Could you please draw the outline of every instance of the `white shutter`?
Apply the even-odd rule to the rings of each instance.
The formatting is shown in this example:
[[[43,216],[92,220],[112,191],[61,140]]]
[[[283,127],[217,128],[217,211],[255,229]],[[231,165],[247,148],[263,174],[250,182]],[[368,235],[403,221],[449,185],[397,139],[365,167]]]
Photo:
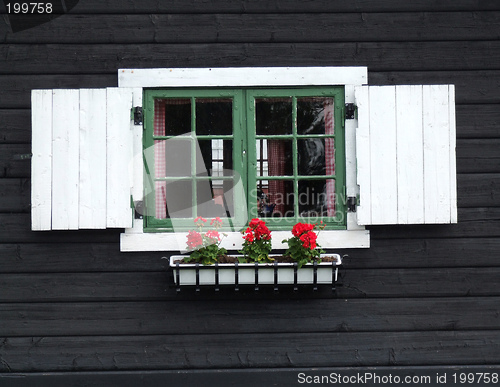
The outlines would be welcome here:
[[[454,85],[417,85],[415,86],[360,86],[355,88],[356,103],[358,107],[358,127],[356,133],[357,180],[360,191],[360,201],[357,210],[357,219],[359,225],[393,224],[420,224],[457,223],[456,168],[455,147],[456,143]]]
[[[133,170],[131,172],[134,146],[133,122],[131,120],[131,112],[134,93],[143,93],[141,89],[121,88],[109,88],[105,89],[72,89],[32,90],[32,230],[64,230],[79,229],[128,228],[132,227],[131,191]]]

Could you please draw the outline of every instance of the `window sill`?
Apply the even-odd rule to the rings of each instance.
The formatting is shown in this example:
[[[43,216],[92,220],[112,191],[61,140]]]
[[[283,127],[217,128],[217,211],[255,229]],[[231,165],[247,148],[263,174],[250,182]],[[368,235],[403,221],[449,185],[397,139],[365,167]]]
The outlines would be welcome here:
[[[187,232],[173,233],[121,233],[120,246],[120,252],[161,251],[185,251]],[[368,230],[329,230],[320,232],[318,238],[318,242],[322,248],[328,249],[339,248],[370,248],[370,235]],[[228,250],[241,250],[243,239],[240,232],[229,232],[220,245]],[[290,238],[292,235],[290,231],[273,231],[272,249],[286,249],[288,246],[281,241]]]

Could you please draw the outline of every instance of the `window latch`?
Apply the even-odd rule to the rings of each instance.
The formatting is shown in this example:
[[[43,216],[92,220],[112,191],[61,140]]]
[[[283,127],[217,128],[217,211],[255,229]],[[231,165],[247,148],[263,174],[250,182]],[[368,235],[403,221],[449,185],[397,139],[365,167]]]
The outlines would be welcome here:
[[[143,111],[142,107],[136,106],[138,107],[134,107],[133,113],[134,121],[134,125],[141,125],[143,122]]]
[[[353,119],[355,118],[356,108],[357,108],[355,104],[353,103],[346,103],[345,106],[345,119]]]

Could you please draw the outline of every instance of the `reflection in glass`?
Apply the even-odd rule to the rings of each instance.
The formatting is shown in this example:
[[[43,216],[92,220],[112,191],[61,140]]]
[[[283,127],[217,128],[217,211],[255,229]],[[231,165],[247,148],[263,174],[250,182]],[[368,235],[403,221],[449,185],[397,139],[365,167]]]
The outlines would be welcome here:
[[[297,146],[298,148],[298,175],[325,175],[326,171],[325,158],[325,139],[317,138],[311,138],[309,139],[298,140]]]
[[[335,216],[335,180],[331,179],[326,180],[298,180],[298,198],[299,215],[305,217],[316,217]]]
[[[295,217],[294,206],[295,201],[294,194],[294,184],[293,180],[269,180],[264,182],[260,181],[257,182],[257,208],[259,217]]]
[[[256,118],[256,135],[283,135],[292,134],[292,98],[262,98],[255,100]]]
[[[154,136],[176,136],[191,132],[191,103],[190,99],[155,99],[155,131]]]
[[[234,214],[234,203],[232,190],[234,185],[232,180],[197,180],[197,215],[208,218],[221,217],[225,217],[229,214]]]
[[[333,114],[334,102],[333,98],[313,97],[306,98],[297,98],[297,132],[300,135],[315,134],[333,134]]]
[[[230,175],[233,167],[233,157],[232,140],[212,139],[214,140],[198,140],[200,153],[203,158],[204,167],[202,171],[197,171],[197,176],[225,176]],[[197,162],[197,166],[202,163]]]
[[[233,121],[232,112],[232,99],[200,98],[196,98],[196,135],[232,135],[232,125]]]

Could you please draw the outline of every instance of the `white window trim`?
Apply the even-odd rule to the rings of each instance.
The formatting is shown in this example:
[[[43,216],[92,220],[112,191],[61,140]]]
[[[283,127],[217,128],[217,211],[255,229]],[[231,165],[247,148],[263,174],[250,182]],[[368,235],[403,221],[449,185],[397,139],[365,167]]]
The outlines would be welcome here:
[[[345,86],[345,103],[354,103],[354,86],[367,84],[367,67],[254,67],[250,68],[202,68],[122,69],[118,70],[118,87],[133,87],[139,92],[134,94],[134,106],[142,105],[142,88],[149,87],[254,87],[263,86],[268,87],[313,86]],[[146,251],[181,251],[185,249],[186,233],[144,233],[142,220],[134,220],[133,227],[121,234],[120,247],[121,252]],[[370,233],[357,223],[355,212],[347,212],[347,230],[325,230],[320,233],[318,241],[323,248],[370,248]],[[345,120],[346,185],[347,195],[356,197],[360,192],[356,182],[356,165],[355,132],[357,125],[357,119]],[[142,164],[134,162],[133,185],[132,193],[135,200],[141,200],[136,195],[142,195],[143,179]],[[230,232],[220,245],[231,250],[241,249],[243,240],[239,232]],[[287,247],[281,241],[292,236],[290,231],[274,231],[272,245],[273,249],[283,249]],[[138,126],[134,132],[134,152],[142,151],[142,129]]]

